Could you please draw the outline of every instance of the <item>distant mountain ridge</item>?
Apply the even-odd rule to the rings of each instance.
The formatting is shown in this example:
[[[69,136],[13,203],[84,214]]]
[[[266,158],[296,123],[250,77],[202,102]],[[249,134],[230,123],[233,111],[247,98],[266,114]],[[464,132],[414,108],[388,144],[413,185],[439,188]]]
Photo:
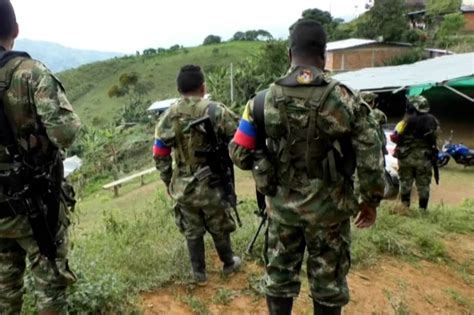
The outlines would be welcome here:
[[[24,51],[28,52],[32,57],[41,61],[54,72],[58,72],[74,68],[89,63],[105,60],[124,55],[123,53],[105,52],[77,49],[71,48],[55,43],[42,41],[38,41],[26,39],[19,39],[15,41],[15,50]]]

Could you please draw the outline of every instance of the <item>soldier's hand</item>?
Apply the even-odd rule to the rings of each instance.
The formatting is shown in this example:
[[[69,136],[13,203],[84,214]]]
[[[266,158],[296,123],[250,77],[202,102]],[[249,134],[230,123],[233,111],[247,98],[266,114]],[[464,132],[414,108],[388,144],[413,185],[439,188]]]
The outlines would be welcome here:
[[[358,206],[360,210],[356,218],[355,223],[356,227],[363,229],[363,228],[367,228],[371,226],[375,223],[377,214],[376,212],[376,208],[373,206],[368,205],[364,203],[363,203]]]

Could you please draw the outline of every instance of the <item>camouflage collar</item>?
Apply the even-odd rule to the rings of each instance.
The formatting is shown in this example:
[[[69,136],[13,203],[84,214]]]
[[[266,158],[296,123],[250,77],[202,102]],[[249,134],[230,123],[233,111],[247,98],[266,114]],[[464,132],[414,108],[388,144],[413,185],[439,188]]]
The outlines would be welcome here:
[[[304,65],[293,65],[290,69],[287,75],[277,81],[276,80],[276,84],[283,86],[293,87],[300,86],[320,86],[325,80],[325,76],[324,72],[320,69],[314,66]]]

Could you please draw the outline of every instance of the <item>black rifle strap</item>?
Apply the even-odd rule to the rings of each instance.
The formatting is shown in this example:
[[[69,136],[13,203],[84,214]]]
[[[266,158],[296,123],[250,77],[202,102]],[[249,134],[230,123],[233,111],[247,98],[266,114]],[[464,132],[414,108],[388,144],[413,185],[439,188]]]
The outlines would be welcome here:
[[[262,91],[258,92],[254,99],[253,106],[253,116],[257,131],[257,139],[256,143],[257,145],[257,149],[264,149],[266,145],[265,143],[266,139],[264,108],[266,95],[269,89],[267,89]]]
[[[216,123],[216,114],[217,104],[213,102],[211,102],[208,106],[208,114],[210,119],[213,126],[214,127]]]
[[[256,93],[258,94],[254,97],[253,106],[253,110],[252,114],[256,127],[257,131],[256,150],[266,150],[266,136],[264,115],[264,111],[265,99],[268,89]],[[266,209],[265,195],[256,190],[257,202],[258,207],[261,211]]]

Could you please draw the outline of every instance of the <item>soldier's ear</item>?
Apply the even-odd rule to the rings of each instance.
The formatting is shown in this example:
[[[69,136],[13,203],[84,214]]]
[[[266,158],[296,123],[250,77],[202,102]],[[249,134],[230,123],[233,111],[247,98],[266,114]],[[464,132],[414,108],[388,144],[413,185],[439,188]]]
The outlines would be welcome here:
[[[202,97],[204,97],[205,93],[206,95],[207,89],[206,85],[207,84],[203,83],[200,88],[199,91]]]
[[[18,23],[15,23],[15,27],[13,35],[13,39],[16,39],[18,37],[19,33],[19,27]]]

